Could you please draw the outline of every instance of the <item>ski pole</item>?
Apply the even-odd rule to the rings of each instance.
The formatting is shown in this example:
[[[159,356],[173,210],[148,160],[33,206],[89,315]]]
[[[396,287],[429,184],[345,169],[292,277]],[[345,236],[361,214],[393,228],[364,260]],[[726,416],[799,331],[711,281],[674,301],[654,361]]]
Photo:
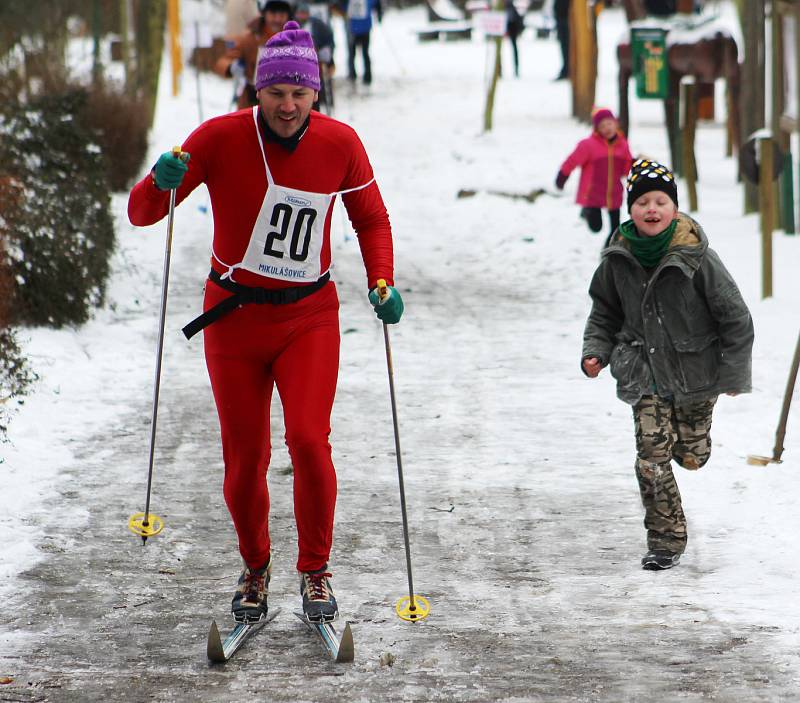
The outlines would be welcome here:
[[[398,600],[395,609],[400,618],[410,621],[416,621],[427,617],[430,611],[430,607],[426,598],[414,594],[409,534],[399,433],[393,372],[392,356],[387,322],[383,322],[383,328],[388,374],[395,444],[404,538],[409,592],[408,598],[404,597]],[[380,278],[377,282],[378,295],[381,300],[385,300],[390,294],[385,280]]]
[[[165,248],[159,322],[151,427],[148,475],[145,512],[134,514],[129,520],[129,529],[142,537],[143,546],[149,536],[154,536],[161,532],[164,526],[163,520],[159,517],[150,513],[150,505],[158,408],[163,350],[163,344],[167,303],[169,274],[176,195],[176,191],[173,187],[170,191],[169,207]],[[172,148],[172,155],[185,161],[187,156],[178,146]]]

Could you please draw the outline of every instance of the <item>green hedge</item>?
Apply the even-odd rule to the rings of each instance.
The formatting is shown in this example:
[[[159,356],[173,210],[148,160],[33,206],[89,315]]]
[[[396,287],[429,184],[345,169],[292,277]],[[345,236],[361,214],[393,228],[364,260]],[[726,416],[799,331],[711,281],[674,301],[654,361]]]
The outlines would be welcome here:
[[[0,234],[6,243],[5,262],[15,282],[8,312],[10,324],[46,325],[55,327],[86,322],[92,308],[103,304],[110,259],[115,239],[110,209],[110,194],[102,153],[94,136],[79,118],[87,100],[87,92],[77,89],[61,95],[43,96],[26,104],[0,106],[0,176],[8,192],[0,224]]]

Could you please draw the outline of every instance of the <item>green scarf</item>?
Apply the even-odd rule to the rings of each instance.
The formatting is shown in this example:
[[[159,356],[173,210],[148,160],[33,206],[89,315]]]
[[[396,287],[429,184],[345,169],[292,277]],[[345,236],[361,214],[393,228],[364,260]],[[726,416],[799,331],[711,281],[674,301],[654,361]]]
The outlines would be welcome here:
[[[619,226],[619,230],[624,238],[629,241],[631,251],[637,260],[646,268],[652,268],[657,265],[668,249],[677,225],[677,218],[662,232],[654,236],[640,236],[632,220],[628,220]]]

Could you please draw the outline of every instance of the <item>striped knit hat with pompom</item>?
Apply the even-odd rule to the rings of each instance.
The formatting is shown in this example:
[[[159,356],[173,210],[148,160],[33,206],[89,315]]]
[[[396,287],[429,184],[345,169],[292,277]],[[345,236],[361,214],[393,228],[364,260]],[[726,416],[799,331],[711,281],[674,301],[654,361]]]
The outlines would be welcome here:
[[[628,176],[626,185],[627,193],[627,204],[629,212],[634,202],[642,195],[651,191],[662,191],[668,195],[678,208],[678,196],[676,182],[673,173],[665,166],[650,159],[638,159],[633,164]]]

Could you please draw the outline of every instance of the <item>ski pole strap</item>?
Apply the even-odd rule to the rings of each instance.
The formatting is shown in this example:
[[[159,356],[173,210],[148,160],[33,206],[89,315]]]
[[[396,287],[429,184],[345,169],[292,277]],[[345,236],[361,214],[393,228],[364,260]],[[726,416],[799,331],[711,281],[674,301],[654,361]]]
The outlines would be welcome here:
[[[274,289],[246,286],[222,277],[216,270],[211,269],[209,279],[232,294],[187,324],[182,330],[187,339],[191,339],[195,334],[240,306],[248,304],[261,304],[282,305],[294,303],[313,294],[325,286],[330,279],[330,275],[328,271],[315,282],[309,285]]]

